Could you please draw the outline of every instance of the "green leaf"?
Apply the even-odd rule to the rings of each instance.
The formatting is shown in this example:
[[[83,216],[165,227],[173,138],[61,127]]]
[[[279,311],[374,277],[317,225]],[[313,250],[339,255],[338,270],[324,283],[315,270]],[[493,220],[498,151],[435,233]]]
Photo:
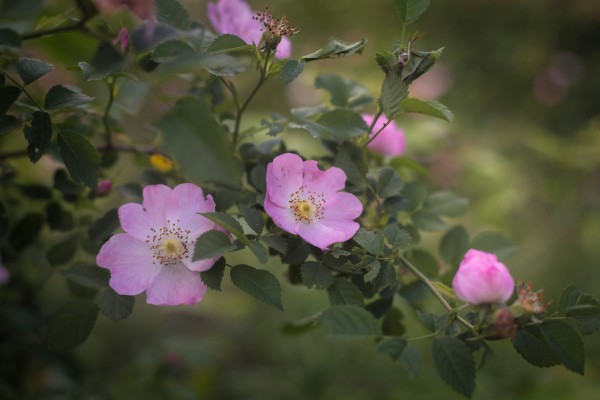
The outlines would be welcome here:
[[[0,46],[5,45],[11,47],[21,47],[21,36],[15,31],[11,29],[7,28],[0,28]]]
[[[456,226],[445,233],[440,242],[439,247],[439,252],[443,260],[454,267],[458,266],[469,249],[469,236],[465,228],[461,226]]]
[[[221,289],[221,284],[224,273],[226,266],[225,259],[221,258],[208,270],[200,272],[201,279],[210,289],[220,291]]]
[[[100,171],[100,155],[95,147],[83,136],[76,132],[68,130],[60,130],[58,133],[58,139],[59,153],[71,177],[74,181],[85,185],[94,189],[96,188]]]
[[[168,40],[158,45],[155,49],[152,54],[152,60],[158,63],[165,63],[173,61],[177,57],[194,54],[196,52],[190,45],[183,41],[178,39],[174,39],[172,40]]]
[[[379,106],[389,121],[393,119],[402,111],[401,104],[408,94],[408,87],[400,77],[393,73],[388,73],[382,84],[381,93],[379,101]]]
[[[59,85],[55,85],[47,92],[45,99],[45,109],[52,110],[69,108],[85,104],[94,100],[95,98],[83,94],[78,88]]]
[[[560,362],[553,353],[541,334],[539,326],[535,325],[524,329],[519,329],[516,336],[512,340],[513,347],[526,361],[535,366],[540,367],[549,367],[559,364]]]
[[[454,115],[446,106],[436,101],[430,100],[422,100],[414,98],[407,98],[401,102],[401,107],[404,112],[411,113],[417,113],[426,115],[445,120],[446,121],[451,123],[454,119]]]
[[[310,290],[313,286],[317,289],[326,289],[332,285],[334,281],[330,269],[321,263],[315,262],[307,262],[302,265],[301,270],[302,280],[306,287]]]
[[[287,85],[297,78],[304,70],[305,62],[291,59],[287,59],[284,63],[282,67],[281,74],[281,78],[284,84]]]
[[[77,235],[73,236],[69,236],[64,240],[53,245],[46,253],[49,264],[53,267],[59,266],[68,263],[74,256],[78,249],[79,243]]]
[[[600,329],[600,305],[582,304],[571,307],[567,312],[566,316],[574,320],[577,324],[577,328],[582,335],[589,335],[594,333]]]
[[[209,230],[201,235],[197,240],[195,246],[192,260],[194,261],[219,257],[228,252],[236,250],[237,246],[231,242],[230,238],[223,232],[216,230]]]
[[[441,378],[454,389],[467,397],[471,397],[475,387],[475,366],[472,355],[468,347],[461,341],[455,337],[447,336],[441,336],[434,339],[432,345],[433,357],[436,369]]]
[[[577,305],[577,302],[581,294],[581,292],[575,285],[571,284],[566,286],[561,293],[558,303],[558,310],[564,314],[570,307]]]
[[[233,217],[228,214],[220,212],[209,212],[205,213],[201,213],[201,215],[222,227],[232,234],[245,243],[249,242],[248,241],[243,232],[243,229],[239,222]]]
[[[9,238],[9,243],[14,250],[18,252],[24,249],[29,245],[36,240],[37,236],[44,225],[44,219],[40,213],[29,213],[18,222],[13,228]]]
[[[373,255],[378,256],[382,254],[384,249],[384,237],[382,232],[378,230],[372,231],[367,231],[363,228],[360,228],[357,232],[353,238],[354,241],[368,252]]]
[[[224,34],[216,37],[208,46],[207,51],[215,53],[228,51],[229,50],[238,49],[241,47],[249,46],[244,40],[239,37],[232,34]]]
[[[369,312],[362,308],[351,305],[335,305],[326,310],[318,317],[318,321],[326,323],[331,327],[331,336],[377,336],[381,335],[381,331],[376,319]]]
[[[329,73],[324,73],[318,75],[315,81],[315,88],[327,90],[331,95],[331,103],[337,107],[346,107],[349,99],[349,92],[345,80],[338,75]]]
[[[487,231],[479,234],[472,238],[470,248],[489,252],[494,254],[501,260],[508,258],[517,250],[517,246],[504,235],[496,232],[491,232]]]
[[[257,299],[280,310],[283,310],[281,299],[281,290],[280,283],[274,275],[268,271],[256,269],[250,266],[241,264],[231,268],[230,275],[232,281],[236,286]]]
[[[430,313],[421,311],[417,309],[416,314],[418,318],[421,323],[428,331],[433,332],[439,331],[446,327],[448,322],[449,317],[447,314],[437,315]]]
[[[416,248],[413,248],[408,255],[408,259],[411,263],[419,268],[419,270],[427,276],[432,278],[438,276],[440,272],[440,267],[435,257],[428,252],[422,249]]]
[[[94,264],[77,263],[67,269],[61,271],[62,275],[67,279],[82,286],[98,289],[103,288],[107,286],[111,275],[107,269],[101,268]]]
[[[439,191],[428,196],[423,205],[424,208],[431,213],[451,217],[456,217],[462,215],[468,210],[469,204],[469,200],[465,198],[460,197],[453,193],[448,191]]]
[[[380,172],[377,183],[377,192],[382,198],[386,198],[400,195],[401,191],[404,186],[404,182],[398,173],[393,169],[389,167],[383,167]]]
[[[115,48],[115,46],[109,42],[101,41],[98,46],[91,61],[91,63],[83,62],[78,63],[79,66],[83,73],[85,81],[94,81],[103,79],[112,74],[122,69],[126,61],[123,54]]]
[[[265,221],[261,212],[256,208],[247,204],[241,203],[239,206],[240,211],[245,220],[254,232],[260,235],[265,225]]]
[[[51,230],[66,231],[70,230],[74,228],[75,222],[72,214],[64,210],[61,205],[57,202],[53,201],[48,203],[45,208],[46,212],[46,218],[49,226]]]
[[[280,332],[285,335],[297,335],[302,334],[311,330],[319,324],[313,319],[306,320],[286,322],[280,327]]]
[[[0,115],[6,113],[13,103],[17,100],[21,93],[20,89],[14,86],[5,86],[0,88]]]
[[[329,300],[331,305],[351,305],[360,307],[364,307],[364,300],[362,292],[351,282],[342,278],[335,278],[333,284],[328,287],[327,289]]]
[[[356,186],[364,185],[364,179],[368,169],[368,167],[364,159],[364,152],[353,144],[346,141],[340,148],[336,155],[334,165],[343,169],[347,176],[349,182]]]
[[[438,215],[431,212],[425,209],[421,209],[415,213],[411,216],[413,222],[416,227],[424,231],[428,232],[441,231],[446,230],[448,226]]]
[[[20,125],[20,121],[15,117],[11,115],[0,115],[0,136],[9,133],[15,129]]]
[[[411,379],[414,379],[418,374],[422,361],[419,351],[414,345],[399,337],[393,337],[380,342],[377,347],[377,351],[380,353],[384,353],[391,357],[393,361],[398,362],[407,370]]]
[[[120,295],[111,288],[107,288],[101,291],[96,301],[101,313],[113,321],[119,321],[127,317],[132,313],[135,301],[133,296]]]
[[[336,109],[322,114],[317,121],[326,131],[332,137],[339,140],[347,140],[347,139],[365,134],[368,130],[368,126],[359,114],[351,110],[345,109]]]
[[[383,232],[388,242],[394,251],[398,249],[403,250],[407,250],[410,246],[411,240],[411,236],[406,230],[402,229],[396,224],[391,224],[386,226]]]
[[[277,251],[283,255],[287,253],[288,244],[283,238],[279,236],[270,235],[268,236],[263,236],[258,238],[263,242],[269,247]]]
[[[188,13],[178,0],[156,0],[156,17],[159,23],[170,25],[170,26],[184,30],[188,30],[192,25]]]
[[[408,85],[432,68],[438,58],[442,55],[444,48],[441,48],[437,50],[428,52],[416,51],[411,51],[409,61],[402,67],[401,76],[404,82]]]
[[[35,81],[48,73],[54,69],[54,66],[39,60],[30,58],[20,58],[17,64],[17,71],[25,86]]]
[[[330,58],[336,58],[348,56],[354,54],[362,54],[363,49],[368,39],[362,39],[353,43],[346,43],[334,38],[329,38],[325,45],[317,51],[308,55],[302,56],[300,60],[308,62]]]
[[[394,0],[397,13],[404,24],[408,25],[414,22],[426,11],[430,4],[430,0]]]
[[[189,179],[202,182],[209,181],[226,184],[237,188],[240,184],[240,171],[225,132],[220,124],[215,120],[212,112],[203,101],[190,97],[180,100],[171,112],[161,119],[158,125],[162,132],[165,146],[170,156],[177,160]]]
[[[91,240],[98,242],[103,242],[109,238],[113,233],[120,225],[117,208],[113,208],[108,211],[101,217],[96,220],[89,226],[88,231],[88,235]]]
[[[364,275],[364,282],[366,283],[371,282],[376,279],[379,274],[381,269],[381,265],[378,259],[374,259],[366,265],[367,271]]]
[[[583,376],[584,374],[585,358],[585,354],[582,340],[578,332],[569,324],[563,321],[555,320],[548,320],[540,325],[540,331],[547,345],[561,363],[568,369]]]
[[[267,262],[269,256],[268,251],[262,243],[261,243],[257,240],[251,240],[253,241],[248,241],[246,244],[254,254],[259,262],[259,263],[263,264]]]
[[[30,126],[25,126],[24,131],[25,137],[28,141],[27,152],[30,160],[35,163],[49,150],[53,131],[51,119],[48,113],[40,111],[33,112],[33,117]]]
[[[86,299],[76,299],[68,302],[56,311],[50,318],[48,325],[47,346],[50,351],[57,352],[61,352],[70,350],[82,344],[87,338],[91,332],[95,324],[99,310],[93,301]]]

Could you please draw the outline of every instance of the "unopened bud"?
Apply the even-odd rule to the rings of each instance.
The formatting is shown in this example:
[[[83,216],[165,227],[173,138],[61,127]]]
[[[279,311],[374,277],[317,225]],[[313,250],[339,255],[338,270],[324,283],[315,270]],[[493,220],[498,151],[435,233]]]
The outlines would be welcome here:
[[[508,308],[501,308],[494,313],[493,320],[493,324],[495,328],[497,336],[503,338],[512,338],[516,335],[517,331],[517,325],[515,321],[515,317]]]
[[[100,195],[102,195],[106,194],[110,192],[112,188],[112,181],[109,179],[104,179],[99,181],[96,189],[96,193]]]

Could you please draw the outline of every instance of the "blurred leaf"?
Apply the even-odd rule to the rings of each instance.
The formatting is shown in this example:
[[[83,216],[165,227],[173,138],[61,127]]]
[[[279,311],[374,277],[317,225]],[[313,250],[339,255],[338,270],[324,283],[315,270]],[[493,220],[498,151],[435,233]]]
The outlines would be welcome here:
[[[81,187],[73,182],[68,175],[66,170],[62,169],[58,169],[54,174],[53,185],[54,188],[61,192],[64,199],[69,202],[76,202],[80,193],[83,189]]]
[[[209,289],[220,291],[221,289],[221,284],[224,273],[226,267],[226,263],[224,258],[220,258],[211,268],[205,271],[200,272],[201,280],[206,284]]]
[[[281,78],[284,84],[287,85],[297,78],[304,70],[305,62],[289,59],[284,62],[281,72]]]
[[[13,103],[17,100],[21,93],[20,89],[14,86],[5,86],[0,88],[0,114],[6,113]]]
[[[242,264],[231,268],[230,275],[232,281],[236,286],[257,299],[280,310],[283,310],[281,299],[281,288],[278,280],[273,274],[265,270],[259,270],[247,265]]]
[[[600,330],[600,301],[593,296],[588,294],[582,293],[572,285],[571,285],[564,289],[559,304],[559,309],[564,306],[566,316],[575,320],[577,327],[582,335],[588,335]],[[577,293],[576,303],[572,304],[573,298]]]
[[[109,271],[94,264],[77,263],[67,269],[61,271],[62,275],[69,280],[78,284],[86,287],[99,289],[108,286],[110,275]]]
[[[237,246],[231,242],[230,238],[223,232],[216,230],[209,230],[202,234],[196,241],[192,260],[195,261],[217,257],[221,256],[225,253],[236,250]]]
[[[410,262],[414,265],[424,274],[428,277],[432,278],[439,276],[440,268],[437,261],[435,257],[425,250],[416,248],[417,249],[411,249],[407,257]]]
[[[433,357],[437,372],[443,380],[459,393],[467,397],[471,397],[475,387],[475,366],[471,352],[463,342],[456,338],[449,336],[441,336],[434,339],[432,345]]]
[[[416,227],[424,231],[428,232],[441,231],[446,230],[448,226],[438,215],[423,209],[414,213],[411,217],[413,222]]]
[[[417,375],[420,369],[422,361],[419,351],[413,344],[409,343],[404,339],[397,337],[393,337],[380,342],[377,347],[378,353],[384,353],[391,357],[393,361],[398,362],[407,370],[411,379],[414,379]]]
[[[357,232],[353,238],[354,241],[368,252],[373,255],[378,256],[382,254],[384,249],[384,237],[382,232],[378,230],[372,231],[367,231],[363,228],[360,228]]]
[[[367,42],[364,38],[359,41],[352,43],[346,43],[332,37],[326,43],[322,48],[315,52],[301,57],[301,60],[308,62],[322,59],[343,57],[354,54],[361,54],[364,47]]]
[[[403,190],[403,195],[407,200],[406,211],[413,211],[419,208],[427,196],[427,191],[426,187],[422,184],[415,181],[406,184]]]
[[[143,189],[141,185],[137,183],[131,182],[117,188],[117,191],[123,196],[130,199],[139,200],[140,203],[143,198]]]
[[[456,226],[445,233],[440,242],[439,247],[439,252],[443,260],[453,267],[457,267],[460,263],[466,253],[469,249],[469,236],[465,228],[461,226]]]
[[[347,140],[347,139],[365,134],[368,130],[368,126],[359,114],[351,110],[345,109],[336,109],[322,114],[317,121],[326,131],[332,137],[339,140]]]
[[[414,22],[426,11],[430,4],[430,0],[394,0],[396,11],[404,24],[408,25]]]
[[[308,319],[308,320],[285,322],[280,328],[280,332],[285,335],[297,335],[302,334],[311,330],[318,325],[314,319]]]
[[[430,100],[422,100],[414,98],[407,98],[401,102],[401,107],[404,112],[411,113],[417,113],[426,115],[445,120],[446,121],[451,123],[454,119],[454,115],[446,106],[436,101]]]
[[[22,195],[30,199],[39,200],[48,200],[52,198],[52,191],[47,187],[42,185],[34,184],[27,185],[16,185],[16,186]]]
[[[379,106],[389,121],[392,120],[402,111],[401,103],[408,96],[408,87],[400,77],[393,73],[386,74],[386,76],[382,84],[381,93],[379,101]]]
[[[346,107],[349,99],[349,92],[346,83],[343,78],[338,75],[330,73],[323,73],[318,75],[315,81],[315,88],[327,90],[331,95],[331,103],[337,107]]]
[[[237,36],[232,34],[224,34],[216,37],[208,46],[207,51],[216,53],[218,52],[222,52],[234,49],[238,49],[241,47],[251,47],[244,40]]]
[[[430,313],[421,311],[417,309],[415,311],[418,318],[421,323],[428,331],[432,332],[436,332],[441,330],[447,326],[449,318],[448,314],[437,315]]]
[[[571,285],[566,286],[561,293],[558,303],[558,310],[563,313],[564,313],[571,307],[576,305],[580,295],[581,295],[581,291],[573,284],[569,284]]]
[[[557,320],[549,320],[543,322],[540,326],[540,331],[547,345],[561,363],[568,369],[581,375],[584,375],[585,357],[585,353],[582,340],[577,331],[566,322]]]
[[[35,241],[44,224],[44,219],[40,213],[29,213],[18,222],[13,228],[9,238],[9,243],[14,250],[18,252],[22,250]]]
[[[260,235],[264,227],[265,223],[262,213],[256,208],[246,204],[242,203],[239,206],[240,211],[244,219],[248,224],[252,230],[256,233]]]
[[[319,322],[327,323],[331,328],[331,336],[377,336],[381,335],[381,331],[376,319],[365,309],[351,305],[335,305],[324,311],[318,318]]]
[[[0,45],[6,45],[12,47],[21,47],[21,37],[17,32],[12,29],[6,28],[0,28]]]
[[[349,182],[356,186],[360,186],[364,185],[365,176],[368,170],[368,167],[364,159],[364,152],[353,144],[346,141],[339,149],[335,157],[335,166],[342,168],[346,174]]]
[[[55,85],[47,92],[45,99],[45,109],[52,110],[69,108],[85,104],[94,100],[95,98],[83,94],[78,88],[59,85]]]
[[[50,147],[51,140],[53,131],[51,119],[48,113],[40,111],[33,112],[33,117],[30,126],[25,126],[24,131],[25,137],[28,141],[27,152],[30,160],[34,163],[38,161],[42,155],[46,153]]]
[[[397,224],[391,224],[386,226],[383,232],[385,236],[393,251],[400,250],[407,250],[410,246],[411,241],[411,237],[409,233],[405,230],[401,229]]]
[[[30,58],[20,58],[17,64],[17,71],[22,80],[25,86],[35,81],[40,78],[54,69],[54,66],[39,60]]]
[[[489,252],[494,254],[501,260],[508,258],[517,250],[517,246],[505,236],[500,233],[487,231],[489,232],[483,232],[472,238],[470,248]]]
[[[72,235],[61,241],[57,243],[50,247],[46,254],[50,266],[55,267],[68,263],[74,256],[77,251],[79,244],[78,235]]]
[[[240,172],[223,129],[215,120],[211,111],[203,101],[189,97],[180,100],[172,111],[161,119],[158,125],[161,130],[165,145],[170,155],[179,162],[189,179],[200,181],[211,181],[227,184],[234,187],[240,187]]]
[[[99,310],[93,301],[86,299],[78,299],[69,301],[56,311],[50,318],[48,325],[47,346],[50,351],[57,352],[61,352],[70,350],[82,344],[87,338],[91,332],[95,324]]]
[[[121,295],[117,293],[111,288],[105,288],[99,295],[96,301],[98,307],[101,313],[113,321],[119,321],[127,317],[132,313],[135,301],[134,296]]]
[[[351,305],[360,307],[364,307],[364,300],[363,295],[356,285],[346,279],[340,278],[335,278],[333,284],[328,287],[327,290],[330,303],[332,306],[337,305]]]
[[[451,217],[456,217],[462,215],[468,210],[469,204],[469,200],[465,198],[457,196],[457,195],[449,191],[439,191],[428,196],[423,205],[424,208],[431,213]]]
[[[263,242],[269,247],[277,251],[283,255],[287,254],[288,243],[283,238],[279,236],[270,235],[268,236],[261,236],[259,239]]]
[[[389,167],[385,167],[380,170],[378,179],[377,184],[377,192],[382,198],[386,198],[400,195],[401,191],[404,186],[404,182],[398,173],[393,169]]]
[[[513,347],[526,361],[535,366],[540,367],[548,367],[556,365],[560,363],[546,342],[541,333],[538,325],[525,328],[519,329],[516,336],[512,340]]]
[[[0,136],[9,133],[20,125],[20,121],[15,117],[11,115],[0,115]]]
[[[117,208],[113,208],[105,213],[104,215],[96,220],[89,226],[88,231],[88,235],[91,240],[98,242],[103,242],[109,238],[113,233],[116,229],[120,227],[120,223]]]
[[[196,52],[190,45],[183,41],[178,39],[172,39],[164,42],[158,45],[152,54],[152,58],[155,62],[160,63],[164,63],[172,61],[176,58],[182,56],[188,55],[196,53]]]
[[[315,262],[307,262],[302,265],[301,270],[302,280],[305,286],[310,290],[313,286],[317,289],[326,289],[333,284],[333,277],[331,273],[330,269],[321,263]]]
[[[61,205],[57,202],[51,202],[46,205],[46,218],[49,226],[51,230],[67,231],[74,228],[74,219],[72,214],[64,210]]]
[[[59,152],[72,179],[77,182],[85,185],[90,188],[96,188],[100,171],[100,156],[97,150],[87,139],[77,132],[66,130],[59,130],[58,137]]]
[[[178,0],[156,0],[156,17],[159,23],[166,24],[178,29],[186,30],[190,28],[192,24],[189,18],[188,13]]]

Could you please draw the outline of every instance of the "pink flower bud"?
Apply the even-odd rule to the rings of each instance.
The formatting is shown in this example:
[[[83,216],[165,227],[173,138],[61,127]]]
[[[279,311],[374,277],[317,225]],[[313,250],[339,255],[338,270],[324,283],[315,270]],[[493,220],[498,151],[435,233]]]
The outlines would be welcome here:
[[[396,125],[394,121],[391,121],[377,136],[368,146],[368,148],[384,156],[396,157],[402,155],[405,149],[405,138],[403,130]],[[387,119],[381,115],[373,127],[371,137],[372,137],[383,128],[387,121]],[[374,117],[373,115],[363,114],[362,118],[369,126],[373,123]]]
[[[116,45],[120,44],[121,51],[125,51],[128,45],[129,41],[129,34],[127,28],[123,27],[119,32],[117,36],[113,39],[113,44]]]
[[[513,338],[517,333],[517,325],[515,321],[515,317],[508,308],[502,308],[497,310],[493,317],[493,323],[496,331],[496,335],[501,338]]]
[[[112,181],[109,179],[99,180],[96,190],[96,193],[101,195],[109,193],[112,188]]]
[[[507,301],[513,293],[515,284],[511,275],[505,265],[498,261],[496,255],[481,251],[472,249],[466,253],[453,280],[452,285],[456,294],[460,299],[473,305],[497,303],[503,303]]]

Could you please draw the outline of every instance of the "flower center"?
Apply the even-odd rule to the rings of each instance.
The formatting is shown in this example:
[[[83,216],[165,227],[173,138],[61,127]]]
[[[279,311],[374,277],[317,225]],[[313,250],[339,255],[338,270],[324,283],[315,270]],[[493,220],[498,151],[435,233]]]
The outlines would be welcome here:
[[[297,222],[312,223],[312,222],[323,218],[323,214],[324,196],[315,192],[307,190],[305,186],[301,186],[300,189],[292,194],[289,201],[289,205],[293,212]]]
[[[168,219],[167,226],[157,229],[151,228],[152,234],[147,236],[146,242],[151,244],[150,248],[154,251],[153,258],[154,258],[153,265],[157,262],[163,265],[172,265],[178,263],[189,254],[191,243],[189,230],[184,230],[178,226],[179,220],[173,223]]]

